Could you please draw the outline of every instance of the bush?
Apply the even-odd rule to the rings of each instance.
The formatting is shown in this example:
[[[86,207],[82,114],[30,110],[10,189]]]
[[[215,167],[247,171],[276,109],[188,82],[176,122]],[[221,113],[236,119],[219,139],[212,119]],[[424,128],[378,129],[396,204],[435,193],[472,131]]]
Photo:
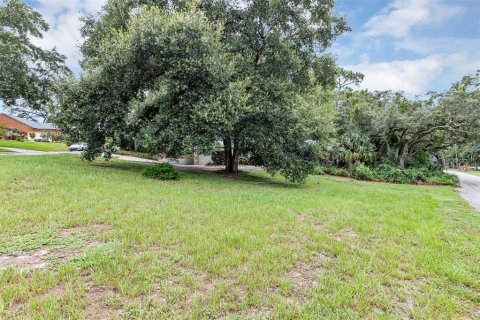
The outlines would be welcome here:
[[[352,172],[352,176],[357,179],[364,180],[373,180],[374,178],[374,174],[372,170],[368,167],[362,163],[360,162],[354,166]]]
[[[317,167],[313,170],[313,174],[316,175],[324,175],[325,173],[322,167]]]
[[[458,177],[455,176],[444,172],[437,172],[436,174],[431,176],[427,177],[425,182],[432,184],[444,185],[457,186],[459,185],[459,182]]]
[[[164,180],[175,180],[179,179],[179,174],[175,169],[173,165],[169,163],[159,163],[161,164],[156,164],[145,169],[143,173],[143,176],[150,178]]]
[[[324,166],[320,168],[323,170],[324,174],[326,174],[333,175],[335,167],[331,166]]]
[[[36,135],[34,132],[30,132],[29,135],[30,139],[35,139]]]
[[[335,168],[335,169],[332,174],[338,176],[346,177],[350,177],[351,176],[351,172],[347,169],[343,168]]]
[[[439,170],[434,170],[423,168],[401,168],[388,165],[381,165],[376,168],[372,169],[366,166],[362,162],[353,167],[351,172],[344,168],[340,168],[332,166],[326,166],[320,167],[316,170],[321,170],[326,174],[338,176],[351,177],[362,180],[371,180],[394,183],[408,184],[423,183],[439,185],[444,185],[457,186],[459,182],[457,177]],[[315,171],[314,174],[318,174]]]
[[[342,168],[331,166],[324,166],[319,168],[323,171],[324,175],[325,174],[337,176],[350,177],[351,175],[350,171],[344,168]]]

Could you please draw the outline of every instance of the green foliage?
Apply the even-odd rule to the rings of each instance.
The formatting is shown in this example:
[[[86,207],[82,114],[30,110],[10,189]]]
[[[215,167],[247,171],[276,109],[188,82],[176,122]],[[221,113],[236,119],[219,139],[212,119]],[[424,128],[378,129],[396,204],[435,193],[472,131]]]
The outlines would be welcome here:
[[[30,138],[33,139],[37,136],[36,135],[34,132],[30,132],[29,135]]]
[[[433,155],[442,162],[442,152],[455,144],[464,145],[478,140],[480,133],[480,90],[480,73],[464,77],[460,82],[453,84],[448,91],[440,94],[432,93],[425,99],[410,100],[401,93],[357,91],[345,90],[337,93],[336,104],[339,114],[337,119],[338,151],[333,153],[339,162],[348,166],[357,161],[361,161],[370,165],[376,165],[380,163],[388,163],[395,166],[405,167],[409,166],[420,167],[428,167],[432,165],[431,159]]]
[[[322,167],[316,167],[313,172],[312,174],[317,175],[324,175],[325,173]]]
[[[430,153],[423,151],[419,151],[411,157],[412,158],[408,161],[408,165],[409,167],[422,168],[432,168],[433,165],[432,156]]]
[[[65,57],[54,50],[45,50],[32,43],[35,38],[42,38],[42,34],[48,30],[48,25],[39,13],[20,0],[6,0],[0,2],[0,99],[10,111],[25,116],[33,115],[39,117],[48,118],[47,104],[51,102],[55,81],[69,71],[64,65]]]
[[[112,138],[124,149],[140,146],[145,152],[163,153],[172,158],[187,152],[199,151],[207,154],[213,151],[217,142],[221,140],[225,149],[225,165],[228,172],[237,172],[240,157],[245,157],[263,165],[271,174],[280,173],[291,181],[300,182],[312,171],[332,131],[332,105],[318,104],[319,91],[335,81],[336,67],[331,56],[324,53],[336,37],[348,30],[345,20],[333,14],[333,1],[321,2],[312,1],[293,2],[259,1],[247,2],[241,7],[232,2],[204,0],[186,3],[182,1],[161,2],[126,1],[110,0],[99,18],[86,18],[82,32],[87,40],[82,46],[86,71],[80,82],[67,83],[58,118],[64,129],[73,128],[69,134],[89,143],[91,148],[85,157],[92,159],[103,152],[102,146],[106,137]]]
[[[395,167],[388,165],[380,165],[376,170],[376,176],[379,180],[387,182],[404,183],[414,183],[418,181],[426,181],[426,170],[417,168],[405,169],[406,168]]]
[[[361,162],[356,164],[355,164],[352,170],[352,176],[357,179],[364,180],[373,180],[374,178],[374,174],[372,170],[368,167],[362,163]]]
[[[7,128],[2,125],[0,125],[0,140],[3,139],[5,139],[7,136]]]
[[[332,166],[323,166],[321,168],[325,174],[339,176],[347,177],[351,176],[351,174],[349,170],[345,168],[343,168]]]
[[[179,179],[180,176],[172,164],[168,163],[159,163],[161,164],[156,164],[145,169],[143,173],[143,176],[150,178],[164,180],[175,180]]]
[[[457,177],[453,175],[444,172],[440,170],[431,170],[423,168],[403,168],[395,167],[387,165],[382,165],[375,169],[375,176],[378,180],[386,182],[405,183],[416,183],[421,182],[433,184],[440,184],[456,186],[459,182]]]
[[[361,180],[388,182],[392,183],[411,184],[422,183],[438,185],[445,185],[456,186],[460,183],[457,177],[437,169],[417,168],[402,168],[384,164],[375,168],[371,168],[361,163],[353,165],[352,170],[344,168],[332,166],[324,166],[319,168],[326,174],[345,177],[349,177]]]
[[[428,176],[425,180],[426,183],[430,184],[439,185],[443,185],[458,186],[459,182],[458,178],[454,175],[449,174],[445,173],[441,172],[443,173],[437,173],[434,175]]]

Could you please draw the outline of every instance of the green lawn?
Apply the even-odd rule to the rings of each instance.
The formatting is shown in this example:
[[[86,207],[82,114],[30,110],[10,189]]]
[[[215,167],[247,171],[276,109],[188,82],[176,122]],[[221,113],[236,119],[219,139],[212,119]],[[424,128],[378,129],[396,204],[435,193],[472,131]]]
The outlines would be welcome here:
[[[474,170],[470,170],[466,172],[466,173],[478,176],[480,176],[480,171]]]
[[[370,183],[323,176],[312,176],[305,185],[297,186],[261,173],[250,174],[234,179],[211,173],[182,172],[180,181],[169,182],[150,180],[140,176],[144,165],[116,161],[87,163],[72,154],[34,157],[0,157],[0,265],[10,266],[0,272],[0,318],[60,319],[105,318],[150,319],[396,319],[405,318],[428,319],[471,319],[480,317],[480,216],[464,202],[453,188]],[[14,264],[27,266],[23,270]]]
[[[12,152],[12,151],[7,149],[1,148],[0,149],[0,153],[7,152]]]
[[[453,171],[463,172],[469,174],[473,175],[480,176],[480,170],[469,170],[467,171],[463,170],[451,169]]]
[[[0,147],[6,147],[24,149],[28,150],[43,151],[67,151],[67,146],[63,143],[48,143],[44,142],[26,141],[18,141],[4,140],[0,140]]]

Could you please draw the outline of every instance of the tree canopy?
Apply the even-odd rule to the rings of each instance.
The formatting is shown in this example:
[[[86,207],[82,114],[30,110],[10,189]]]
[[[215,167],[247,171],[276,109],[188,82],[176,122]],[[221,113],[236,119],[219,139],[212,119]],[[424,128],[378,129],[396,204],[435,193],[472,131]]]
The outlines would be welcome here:
[[[4,0],[0,4],[0,100],[10,110],[28,117],[43,117],[45,120],[48,116],[47,104],[51,101],[52,93],[56,80],[69,71],[64,65],[65,57],[54,50],[46,50],[32,44],[32,38],[42,38],[42,34],[48,30],[48,24],[43,20],[42,16],[20,0]]]
[[[461,81],[454,84],[447,92],[439,94],[435,93],[430,94],[426,99],[409,99],[401,93],[385,92],[372,93],[367,91],[347,92],[343,97],[339,106],[339,117],[337,123],[339,139],[340,156],[349,164],[357,160],[374,163],[388,163],[402,167],[425,153],[442,158],[442,152],[456,144],[467,144],[478,139],[480,132],[480,110],[479,73],[463,77]]]
[[[125,147],[139,145],[151,152],[163,152],[170,156],[178,156],[185,152],[212,150],[219,141],[224,146],[227,172],[237,172],[239,155],[251,155],[270,172],[279,172],[293,181],[302,181],[314,167],[331,132],[331,117],[321,115],[333,112],[324,104],[320,108],[316,102],[319,88],[333,85],[336,79],[337,69],[333,58],[325,52],[337,36],[348,30],[345,20],[332,14],[334,1],[169,1],[132,1],[110,0],[99,17],[86,17],[83,32],[86,40],[83,46],[85,75],[77,82],[72,80],[67,84],[58,119],[71,133],[87,139],[91,146],[87,159],[106,151],[102,147],[109,138]]]

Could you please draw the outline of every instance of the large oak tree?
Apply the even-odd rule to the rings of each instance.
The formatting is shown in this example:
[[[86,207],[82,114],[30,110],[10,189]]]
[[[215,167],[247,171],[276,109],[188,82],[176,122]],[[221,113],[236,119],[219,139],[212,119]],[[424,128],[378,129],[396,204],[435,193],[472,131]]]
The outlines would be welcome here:
[[[322,112],[330,112],[315,104],[315,93],[318,88],[334,83],[337,70],[333,58],[325,52],[336,37],[348,30],[345,20],[332,14],[334,4],[332,0],[226,1],[214,0],[192,1],[140,1],[110,0],[100,15],[86,18],[83,32],[86,40],[83,46],[85,76],[67,91],[76,92],[77,99],[66,99],[62,121],[71,127],[74,118],[76,133],[90,140],[90,158],[101,152],[101,146],[107,137],[124,146],[139,145],[152,152],[164,152],[173,157],[185,152],[211,151],[220,140],[224,148],[227,172],[238,172],[238,160],[241,155],[251,155],[271,172],[279,172],[293,181],[301,181],[313,169],[328,133]]]

